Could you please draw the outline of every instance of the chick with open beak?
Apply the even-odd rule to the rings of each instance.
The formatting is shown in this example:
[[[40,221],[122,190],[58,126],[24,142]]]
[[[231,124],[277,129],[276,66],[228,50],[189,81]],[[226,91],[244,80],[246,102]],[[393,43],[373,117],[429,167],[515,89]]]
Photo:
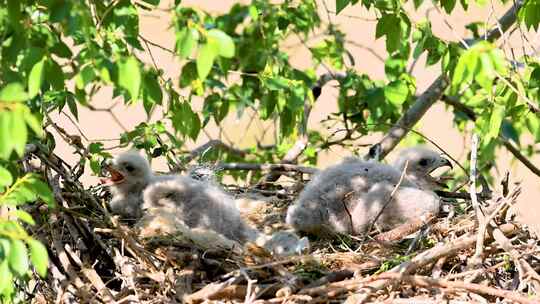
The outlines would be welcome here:
[[[434,151],[424,147],[413,147],[401,151],[400,156],[395,161],[393,165],[395,168],[401,172],[407,165],[406,175],[407,179],[417,184],[419,188],[426,190],[437,190],[447,186],[437,178],[430,175],[439,168],[447,166],[453,169],[452,163],[446,158]]]
[[[112,213],[120,215],[124,219],[132,221],[139,219],[142,215],[141,207],[143,202],[143,198],[142,194],[144,190],[154,178],[154,176],[147,160],[136,152],[132,151],[120,154],[115,157],[105,166],[105,170],[109,172],[110,177],[102,180],[104,184],[110,187],[113,197],[109,204]]]

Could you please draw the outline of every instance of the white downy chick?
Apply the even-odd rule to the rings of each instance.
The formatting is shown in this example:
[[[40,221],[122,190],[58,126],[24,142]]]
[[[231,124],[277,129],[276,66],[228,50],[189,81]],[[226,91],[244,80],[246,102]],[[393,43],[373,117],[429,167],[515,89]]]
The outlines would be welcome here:
[[[292,232],[278,232],[271,236],[265,235],[245,222],[242,218],[233,198],[212,183],[195,180],[188,177],[178,176],[173,179],[153,183],[143,192],[144,202],[142,208],[145,213],[138,226],[144,229],[146,223],[153,223],[155,218],[165,218],[162,213],[170,213],[175,221],[168,220],[164,222],[172,222],[168,225],[181,227],[184,225],[190,228],[216,232],[233,241],[243,244],[247,242],[253,242],[260,246],[277,255],[285,255],[305,252],[309,247],[309,243],[306,238],[301,239]],[[161,231],[168,233],[174,232],[176,228],[161,227]]]
[[[113,196],[109,204],[112,213],[120,215],[123,219],[134,220],[139,219],[142,215],[141,207],[143,202],[143,190],[150,184],[156,181],[171,179],[175,175],[161,175],[157,176],[153,174],[149,163],[146,158],[134,151],[128,151],[115,156],[107,165],[105,169],[111,174],[110,178],[102,180],[107,186],[109,186]]]
[[[396,167],[372,161],[365,161],[354,158],[349,158],[340,164],[328,168],[320,172],[306,186],[295,203],[288,208],[286,220],[295,230],[305,232],[322,235],[332,232],[352,234],[362,234],[367,230],[382,208],[389,200],[393,190],[400,180],[401,171]],[[438,196],[427,187],[432,185],[431,180],[426,179],[430,172],[439,167],[449,165],[448,161],[434,159],[430,150],[420,149],[411,154],[409,148],[406,153],[400,156],[398,164],[408,162],[407,168],[412,168],[412,171],[407,170],[407,176],[401,183],[393,197],[377,220],[376,224],[383,229],[390,229],[413,218],[417,218],[427,213],[438,213],[440,202]],[[430,159],[429,165],[423,165],[426,158]]]

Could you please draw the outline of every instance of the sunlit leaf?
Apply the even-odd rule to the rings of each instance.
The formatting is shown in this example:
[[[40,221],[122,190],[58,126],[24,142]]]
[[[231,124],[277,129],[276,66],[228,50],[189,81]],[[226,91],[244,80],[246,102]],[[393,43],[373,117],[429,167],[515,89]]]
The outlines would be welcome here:
[[[25,147],[27,140],[28,134],[26,122],[25,113],[20,109],[16,109],[18,110],[12,112],[11,130],[13,147],[16,152],[19,156],[23,156]]]
[[[138,97],[141,83],[141,73],[138,61],[133,57],[128,57],[127,59],[123,60],[118,63],[118,84],[129,92],[132,101],[136,101]]]
[[[384,88],[384,94],[388,101],[390,101],[392,104],[399,105],[403,104],[406,101],[409,94],[409,90],[407,85],[404,82],[400,81],[394,81],[390,83]]]
[[[486,137],[489,139],[496,138],[499,134],[501,127],[502,122],[505,115],[505,109],[504,105],[494,104],[489,123],[489,128],[487,131]]]
[[[217,44],[213,43],[205,43],[200,49],[196,61],[197,71],[199,79],[203,80],[207,77],[210,72],[214,62],[215,58],[218,53],[218,48]]]
[[[38,241],[33,239],[28,239],[28,243],[30,250],[30,258],[33,265],[36,271],[42,278],[46,276],[47,272],[48,264],[48,254],[47,249],[42,243]]]
[[[13,179],[11,174],[8,170],[1,166],[0,167],[0,188],[3,187],[11,185],[13,183]]]
[[[179,54],[182,58],[187,58],[192,52],[199,38],[199,32],[195,29],[191,29],[186,27],[178,33],[177,40],[177,50]]]
[[[226,58],[230,58],[234,56],[235,52],[235,46],[233,41],[231,37],[222,31],[217,29],[213,29],[209,31],[208,30],[208,34],[209,44],[214,42],[211,41],[214,40],[217,45],[217,51],[218,55]]]
[[[38,94],[41,87],[43,81],[44,75],[45,58],[43,58],[43,59],[37,62],[32,68],[29,75],[28,80],[28,92],[29,98],[32,98]]]
[[[25,91],[23,86],[19,83],[14,82],[16,83],[11,83],[7,85],[0,90],[0,102],[17,102],[24,101],[28,99],[28,95]]]
[[[29,268],[28,253],[26,246],[24,242],[20,240],[11,240],[11,248],[10,253],[8,259],[10,268],[17,274],[21,276],[25,275]]]
[[[13,284],[13,276],[10,269],[8,264],[8,260],[2,260],[0,263],[0,294],[2,294],[5,290],[5,289]]]
[[[0,158],[7,159],[10,155],[12,151],[13,147],[13,141],[11,140],[11,136],[12,116],[13,118],[12,112],[4,111],[0,111]]]

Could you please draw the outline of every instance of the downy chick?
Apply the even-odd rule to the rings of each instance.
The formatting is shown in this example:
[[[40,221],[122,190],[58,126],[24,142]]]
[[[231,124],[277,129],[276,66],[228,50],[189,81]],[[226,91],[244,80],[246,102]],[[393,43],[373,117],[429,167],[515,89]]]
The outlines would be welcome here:
[[[451,164],[435,152],[422,148],[418,149],[412,148],[401,154],[396,164],[400,166],[408,161],[406,179],[405,177],[391,200],[391,193],[400,180],[401,172],[399,167],[384,164],[373,161],[366,161],[350,157],[340,164],[328,168],[320,172],[306,186],[295,203],[287,211],[286,222],[298,231],[322,235],[332,232],[352,234],[364,234],[385,204],[390,200],[377,220],[376,225],[385,230],[390,229],[413,218],[417,218],[427,213],[438,213],[440,202],[438,197],[431,189],[432,183],[429,173],[439,167]]]
[[[113,196],[109,204],[112,213],[120,215],[124,219],[133,221],[138,219],[142,216],[143,190],[150,184],[156,181],[171,179],[175,175],[162,175],[158,176],[154,175],[147,160],[137,152],[133,151],[127,151],[116,156],[109,162],[105,168],[110,174],[110,178],[102,180],[107,186],[109,186]]]
[[[139,226],[143,228],[161,217],[164,212],[173,215],[174,221],[168,220],[170,227],[163,227],[162,232],[173,233],[176,226],[180,227],[184,225],[192,229],[202,229],[219,233],[225,237],[241,244],[248,242],[253,242],[273,253],[279,255],[293,254],[304,251],[309,248],[309,243],[306,238],[301,239],[292,232],[278,232],[271,236],[267,236],[249,225],[243,220],[233,198],[213,184],[208,182],[195,180],[188,177],[178,176],[173,179],[153,183],[143,192],[144,202],[142,207],[144,214]]]

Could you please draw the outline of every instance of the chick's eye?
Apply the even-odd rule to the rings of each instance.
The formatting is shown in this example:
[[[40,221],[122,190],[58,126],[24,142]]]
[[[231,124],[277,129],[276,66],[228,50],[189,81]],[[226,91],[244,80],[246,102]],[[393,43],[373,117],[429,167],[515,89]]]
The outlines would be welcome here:
[[[132,172],[136,169],[134,167],[130,165],[126,165],[125,168],[128,172]]]
[[[428,159],[422,158],[424,159],[420,159],[419,164],[421,166],[427,166],[429,162]]]

